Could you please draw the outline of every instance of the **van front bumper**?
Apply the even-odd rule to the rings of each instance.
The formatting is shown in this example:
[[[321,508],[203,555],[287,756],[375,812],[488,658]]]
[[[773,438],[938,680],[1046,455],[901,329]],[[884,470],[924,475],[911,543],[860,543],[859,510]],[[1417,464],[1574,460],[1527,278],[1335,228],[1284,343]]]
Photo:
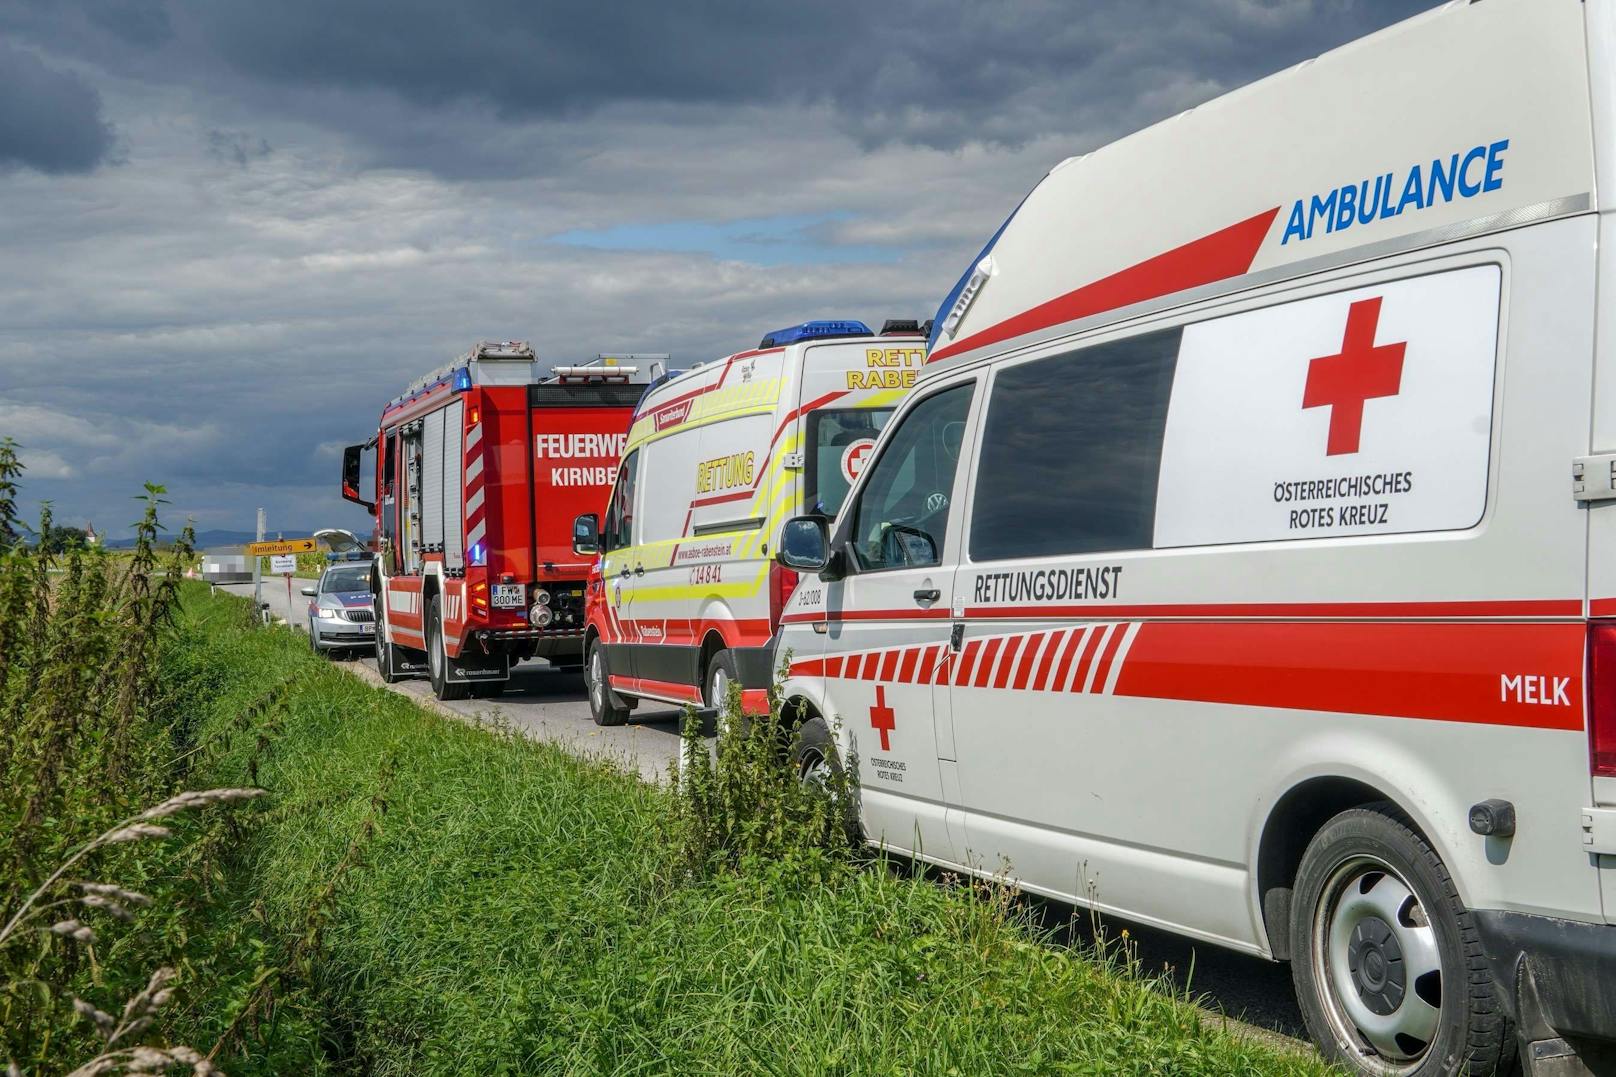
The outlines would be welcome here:
[[[1595,924],[1527,914],[1485,910],[1471,913],[1504,1008],[1527,1043],[1558,1038],[1616,1042],[1616,925]]]

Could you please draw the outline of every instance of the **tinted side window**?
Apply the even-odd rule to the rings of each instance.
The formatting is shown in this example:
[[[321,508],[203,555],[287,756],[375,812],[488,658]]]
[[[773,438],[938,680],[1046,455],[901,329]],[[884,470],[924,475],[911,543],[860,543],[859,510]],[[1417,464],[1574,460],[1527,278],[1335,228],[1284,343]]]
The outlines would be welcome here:
[[[945,389],[919,402],[903,419],[881,453],[855,507],[851,535],[854,555],[862,569],[869,570],[936,565],[941,560],[963,433],[974,386],[973,381]]]
[[[601,542],[605,550],[612,550],[630,545],[632,540],[634,501],[639,450],[635,450],[624,457],[620,464],[616,484],[613,490],[601,532]]]
[[[1182,331],[1174,328],[999,369],[995,375],[983,428],[969,545],[973,561],[1151,548],[1163,436]]]

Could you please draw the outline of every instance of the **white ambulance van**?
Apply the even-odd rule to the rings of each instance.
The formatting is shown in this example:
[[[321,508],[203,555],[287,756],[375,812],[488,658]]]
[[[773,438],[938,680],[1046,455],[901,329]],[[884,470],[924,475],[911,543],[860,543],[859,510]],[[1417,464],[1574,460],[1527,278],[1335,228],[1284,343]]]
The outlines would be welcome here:
[[[799,754],[804,774],[855,758],[867,839],[966,872],[1009,871],[1023,888],[1292,965],[1300,1007],[1324,1053],[1356,1073],[1495,1073],[1522,1056],[1541,1072],[1572,1072],[1616,1037],[1616,4],[1611,0],[1488,0],[1452,3],[1055,167],[1001,228],[941,307],[918,384],[887,426],[833,527],[806,517],[785,525],[781,561],[807,575],[787,607],[779,645],[793,660],[787,694],[807,708]]]
[[[925,338],[920,322],[893,320],[877,334],[859,321],[812,321],[767,334],[758,347],[654,381],[637,406],[603,525],[592,514],[577,518],[574,548],[600,554],[586,592],[586,671],[592,714],[599,725],[620,724],[637,700],[717,705],[738,680],[748,713],[767,712],[766,692],[774,677],[772,641],[783,605],[797,584],[798,574],[771,560],[783,521],[802,512],[833,518],[885,422],[924,364]]]

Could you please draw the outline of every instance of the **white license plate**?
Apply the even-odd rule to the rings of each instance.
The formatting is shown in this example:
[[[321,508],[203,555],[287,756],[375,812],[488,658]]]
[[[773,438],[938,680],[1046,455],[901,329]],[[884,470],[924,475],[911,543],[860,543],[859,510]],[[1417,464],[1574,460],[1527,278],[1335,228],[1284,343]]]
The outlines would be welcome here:
[[[525,584],[495,584],[492,588],[492,607],[500,609],[520,609],[525,607]]]

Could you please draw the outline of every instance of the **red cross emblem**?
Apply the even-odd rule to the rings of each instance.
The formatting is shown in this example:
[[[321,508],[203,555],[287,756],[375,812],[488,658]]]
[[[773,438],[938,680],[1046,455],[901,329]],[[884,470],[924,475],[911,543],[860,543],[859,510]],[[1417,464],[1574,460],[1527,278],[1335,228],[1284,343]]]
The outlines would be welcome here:
[[[895,728],[895,712],[885,704],[884,686],[878,685],[876,689],[876,703],[871,709],[870,719],[873,728],[879,732],[882,751],[890,751],[890,734]]]
[[[1359,452],[1364,403],[1369,399],[1398,395],[1406,342],[1376,346],[1374,342],[1382,299],[1378,297],[1353,303],[1350,307],[1342,349],[1339,353],[1310,360],[1303,404],[1303,409],[1327,406],[1331,408],[1327,442],[1327,456]]]

